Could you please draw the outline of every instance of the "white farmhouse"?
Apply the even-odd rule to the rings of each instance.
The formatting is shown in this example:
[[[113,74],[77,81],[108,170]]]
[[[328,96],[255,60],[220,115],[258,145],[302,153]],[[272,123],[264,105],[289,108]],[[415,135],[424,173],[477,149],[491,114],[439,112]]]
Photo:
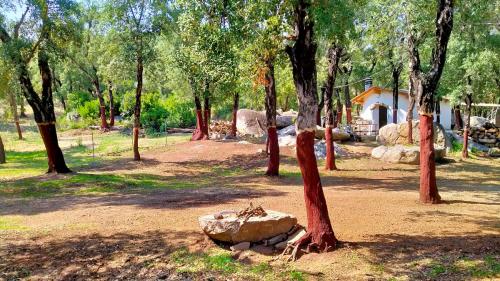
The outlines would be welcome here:
[[[371,132],[370,135],[377,134],[378,129],[389,123],[392,123],[393,117],[393,105],[392,89],[383,88],[374,86],[370,86],[363,92],[351,100],[353,104],[360,105],[359,116],[362,120],[366,121],[367,128],[364,130]],[[397,123],[406,122],[407,112],[409,102],[408,91],[400,89],[399,92],[397,118]],[[450,104],[448,100],[443,99],[440,103],[440,124],[447,130],[451,129],[452,123],[452,112]],[[413,119],[418,121],[418,112],[416,106],[413,112]],[[436,115],[434,115],[434,119],[436,122]]]

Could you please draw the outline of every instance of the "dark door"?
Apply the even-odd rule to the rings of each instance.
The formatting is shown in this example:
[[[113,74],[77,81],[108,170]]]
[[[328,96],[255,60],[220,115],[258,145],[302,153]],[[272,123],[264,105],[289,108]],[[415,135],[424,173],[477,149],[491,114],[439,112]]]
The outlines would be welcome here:
[[[383,127],[383,126],[387,125],[387,108],[382,106],[379,106],[379,128]]]

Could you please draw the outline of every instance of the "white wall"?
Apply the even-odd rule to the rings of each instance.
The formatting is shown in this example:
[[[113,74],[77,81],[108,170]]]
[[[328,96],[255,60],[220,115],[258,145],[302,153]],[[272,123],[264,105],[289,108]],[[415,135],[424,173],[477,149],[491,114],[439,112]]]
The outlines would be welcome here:
[[[392,101],[392,92],[384,91],[380,94],[372,94],[367,97],[363,103],[363,108],[361,112],[360,111],[360,116],[362,119],[369,120],[376,124],[378,123],[379,118],[378,114],[379,114],[378,108],[371,110],[370,106],[377,103],[386,105],[388,109],[387,114],[388,114],[387,118],[388,124],[392,123],[393,114]],[[448,101],[441,101],[440,105],[441,107],[441,112],[440,119],[441,123],[445,129],[451,129],[451,107]],[[409,102],[407,94],[399,94],[398,105],[398,114],[397,118],[398,123],[406,122],[407,110]],[[418,121],[418,112],[416,106],[413,112],[413,119]]]

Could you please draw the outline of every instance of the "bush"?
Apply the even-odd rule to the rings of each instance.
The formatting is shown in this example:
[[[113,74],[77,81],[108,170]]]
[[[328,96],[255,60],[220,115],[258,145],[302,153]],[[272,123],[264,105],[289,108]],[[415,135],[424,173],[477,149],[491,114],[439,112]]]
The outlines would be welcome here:
[[[82,106],[77,107],[77,111],[80,115],[82,119],[87,120],[93,120],[99,118],[100,112],[99,113],[100,106],[99,101],[96,99],[85,102]]]
[[[143,126],[148,134],[164,131],[165,128],[164,125],[168,115],[167,111],[161,103],[160,99],[160,95],[157,93],[147,93],[142,96],[141,121],[142,126]]]
[[[71,92],[73,93],[68,93],[67,100],[67,110],[69,111],[76,110],[80,107],[84,106],[84,104],[94,99],[94,97],[88,92]]]
[[[190,127],[196,125],[196,117],[193,108],[194,107],[192,102],[180,99],[179,97],[174,94],[168,97],[164,102],[165,107],[168,113],[167,122],[167,127]]]

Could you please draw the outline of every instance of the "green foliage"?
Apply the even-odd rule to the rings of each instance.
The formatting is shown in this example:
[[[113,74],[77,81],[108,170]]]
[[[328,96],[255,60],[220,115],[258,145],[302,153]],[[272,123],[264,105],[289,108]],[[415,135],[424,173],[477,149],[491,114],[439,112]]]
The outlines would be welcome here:
[[[159,132],[163,129],[164,131],[165,122],[167,118],[168,114],[167,110],[162,104],[160,100],[160,95],[157,93],[148,93],[142,96],[141,121],[142,126],[144,127],[147,133]]]
[[[87,101],[82,105],[77,108],[77,111],[83,120],[91,120],[99,118],[100,114],[100,105],[98,100],[94,98],[94,100]]]
[[[193,108],[192,102],[184,100],[178,96],[174,94],[172,94],[165,100],[164,104],[165,108],[168,113],[167,122],[167,127],[189,127],[195,125],[196,120],[195,114]]]
[[[84,104],[94,99],[90,93],[82,91],[83,92],[74,91],[76,92],[72,92],[68,93],[67,98],[68,98],[67,105],[69,111],[76,110],[80,107],[84,106]]]

